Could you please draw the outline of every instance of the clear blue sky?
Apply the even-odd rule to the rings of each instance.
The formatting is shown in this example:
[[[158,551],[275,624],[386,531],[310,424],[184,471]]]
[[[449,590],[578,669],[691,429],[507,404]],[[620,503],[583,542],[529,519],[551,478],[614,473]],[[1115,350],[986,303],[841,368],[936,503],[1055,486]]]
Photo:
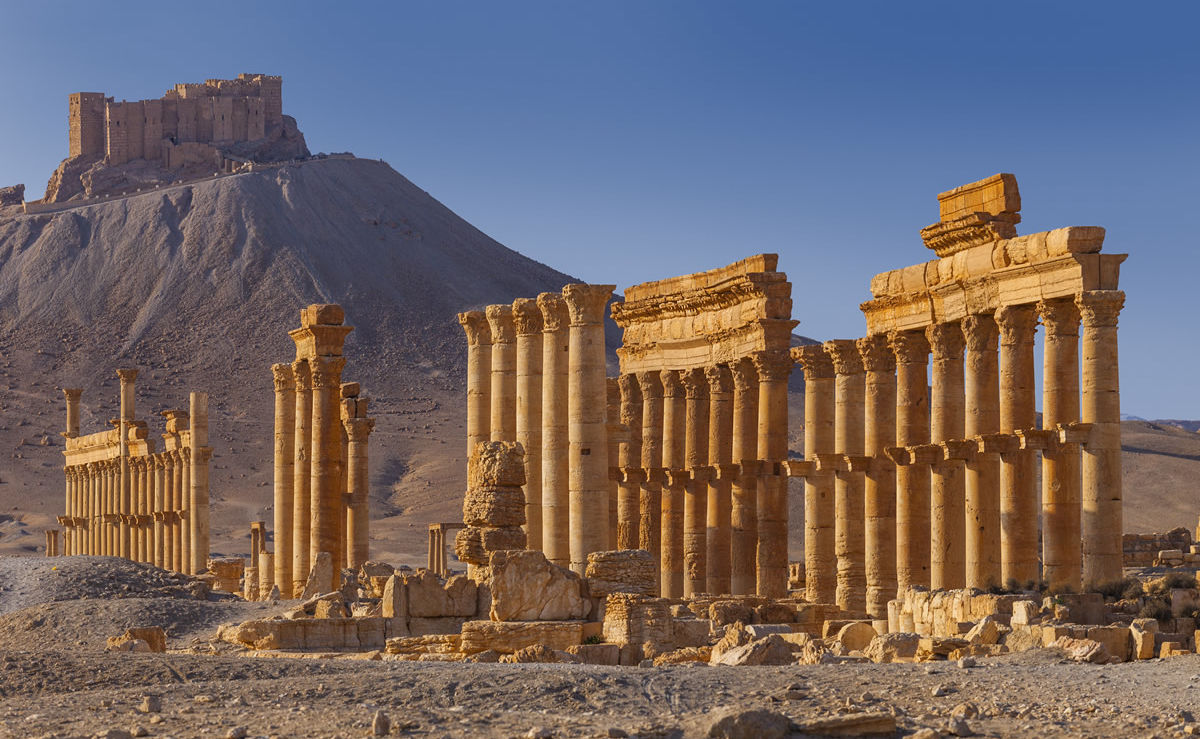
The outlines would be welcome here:
[[[589,281],[624,285],[725,264],[750,253],[775,251],[795,285],[795,315],[804,334],[820,339],[859,336],[865,327],[858,309],[874,273],[930,259],[917,230],[937,219],[936,192],[1001,171],[1017,174],[1024,204],[1022,234],[1071,224],[1107,227],[1106,251],[1130,253],[1121,277],[1129,298],[1121,321],[1124,410],[1145,417],[1200,418],[1196,381],[1200,344],[1192,306],[1200,275],[1197,172],[1200,156],[1200,5],[1193,3],[852,3],[550,0],[546,2],[210,3],[180,13],[172,3],[3,2],[0,6],[0,45],[6,62],[0,92],[0,185],[25,182],[36,197],[66,149],[66,96],[73,91],[102,91],[122,100],[160,96],[171,84],[252,71],[284,75],[284,110],[297,118],[312,150],[382,158],[477,226],[513,249]]]

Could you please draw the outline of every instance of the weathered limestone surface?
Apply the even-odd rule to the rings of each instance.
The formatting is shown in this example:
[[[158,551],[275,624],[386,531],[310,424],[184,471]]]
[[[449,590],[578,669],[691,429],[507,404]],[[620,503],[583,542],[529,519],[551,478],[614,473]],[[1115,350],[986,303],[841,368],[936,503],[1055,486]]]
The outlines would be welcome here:
[[[652,554],[646,550],[634,549],[590,553],[588,559],[588,564],[585,574],[589,598],[605,597],[613,593],[630,593],[650,596],[657,594],[657,565]]]
[[[512,654],[522,649],[537,645],[564,651],[570,647],[582,643],[583,625],[581,621],[467,621],[462,625],[460,650],[468,655],[491,650],[504,654]]]
[[[527,542],[526,533],[522,526],[525,522],[525,500],[521,486],[526,483],[523,447],[517,442],[488,441],[477,444],[468,462],[468,491],[464,497],[463,512],[465,527],[456,534],[455,553],[459,560],[474,565],[485,565],[489,563],[488,554],[495,551],[524,549]]]
[[[583,597],[582,580],[574,571],[551,564],[540,551],[495,551],[490,553],[488,563],[487,584],[491,594],[490,618],[495,621],[567,621],[585,618],[591,606]]]

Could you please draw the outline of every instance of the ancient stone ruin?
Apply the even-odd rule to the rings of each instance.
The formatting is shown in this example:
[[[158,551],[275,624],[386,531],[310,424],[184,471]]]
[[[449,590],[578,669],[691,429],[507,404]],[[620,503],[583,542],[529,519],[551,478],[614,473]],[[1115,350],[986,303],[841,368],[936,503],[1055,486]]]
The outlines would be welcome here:
[[[146,421],[137,419],[135,411],[135,369],[120,369],[120,416],[110,422],[114,429],[80,436],[80,388],[64,388],[67,404],[65,464],[65,514],[58,519],[63,528],[63,554],[117,556],[188,574],[197,574],[207,570],[209,554],[209,462],[213,451],[208,445],[208,395],[200,392],[190,393],[189,410],[163,410],[166,423],[162,451],[157,451]]]

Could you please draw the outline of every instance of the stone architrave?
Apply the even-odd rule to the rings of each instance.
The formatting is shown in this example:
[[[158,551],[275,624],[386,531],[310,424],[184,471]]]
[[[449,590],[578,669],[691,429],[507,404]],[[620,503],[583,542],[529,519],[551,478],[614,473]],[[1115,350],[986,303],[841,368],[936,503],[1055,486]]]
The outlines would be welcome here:
[[[967,461],[965,495],[966,525],[966,587],[985,589],[1001,584],[1000,520],[1000,454],[985,448],[979,448],[973,459]],[[978,440],[981,436],[998,433],[1000,428],[998,349],[998,329],[993,316],[987,314],[969,315],[961,321],[966,344],[965,377],[965,438]]]
[[[758,377],[752,361],[745,357],[730,364],[733,386],[733,404],[731,442],[731,463],[738,467],[732,481],[730,495],[731,499],[730,522],[731,533],[730,550],[730,592],[735,595],[748,595],[756,592],[757,524],[757,469]]]
[[[758,447],[761,465],[758,492],[758,527],[757,594],[766,597],[782,597],[786,595],[788,576],[788,534],[787,478],[783,474],[782,465],[788,454],[788,407],[787,387],[793,365],[787,350],[754,352],[751,356],[759,378],[759,406]]]
[[[897,587],[902,592],[912,585],[930,586],[930,468],[928,464],[914,464],[898,465],[896,478],[897,496]],[[897,446],[906,447],[928,444],[930,439],[930,419],[926,379],[930,347],[923,332],[919,331],[892,332],[889,342],[897,360]]]
[[[541,311],[535,299],[520,298],[513,302],[512,309],[516,338],[516,441],[521,443],[525,451],[526,484],[523,489],[526,503],[526,535],[529,548],[540,551],[543,547],[542,512],[542,476],[543,374],[543,337],[544,323]]]
[[[895,357],[888,346],[886,336],[878,334],[858,340],[857,344],[865,368],[864,455],[870,459],[864,482],[864,538],[866,582],[866,611],[875,620],[887,619],[887,602],[897,597],[896,576],[896,502],[895,465],[885,454],[886,449],[895,445],[896,431],[896,386]]]
[[[686,399],[679,372],[675,370],[663,370],[660,374],[663,391],[663,421],[662,464],[667,478],[662,493],[661,507],[660,566],[661,593],[663,597],[678,598],[683,596],[684,503],[686,475],[685,445],[686,441]]]
[[[536,300],[543,317],[542,408],[541,453],[542,549],[550,563],[564,567],[570,564],[570,528],[568,426],[567,419],[568,393],[569,318],[565,300],[558,293],[542,293]]]
[[[966,473],[965,460],[946,455],[944,459],[931,467],[930,515],[931,535],[930,585],[936,589],[958,589],[965,586],[965,491]],[[930,441],[936,445],[963,439],[965,419],[964,408],[965,398],[963,353],[965,342],[959,322],[934,324],[925,330],[932,354],[932,388],[930,410]]]
[[[458,321],[463,327],[468,341],[467,356],[467,452],[469,456],[479,442],[489,440],[491,435],[491,386],[492,342],[491,331],[486,315],[481,311],[469,311],[458,314]]]
[[[707,585],[706,592],[713,594],[732,594],[731,546],[732,542],[732,479],[736,476],[733,457],[734,413],[732,372],[727,365],[714,365],[705,369],[705,376],[708,383],[709,411],[708,465],[712,468],[713,474],[708,486],[707,525]]]
[[[516,441],[517,426],[516,335],[512,305],[487,305],[486,314],[492,337],[490,382],[491,386],[490,407],[490,436],[492,441]]]
[[[1081,463],[1079,443],[1066,442],[1052,445],[1042,451],[1042,499],[1043,579],[1051,586],[1077,590],[1082,584],[1081,513],[1080,485]],[[1036,307],[1044,328],[1042,421],[1044,429],[1056,431],[1060,425],[1067,426],[1080,421],[1079,355],[1080,312],[1072,298],[1039,301]]]
[[[1005,583],[1014,582],[1021,585],[1038,582],[1040,578],[1037,547],[1038,539],[1038,496],[1034,449],[1019,449],[1001,455],[1001,546],[1002,578]],[[1037,316],[1032,305],[1002,306],[995,314],[1000,336],[999,380],[1000,392],[1000,432],[1008,434],[1036,427],[1034,385],[1034,345]]]
[[[684,462],[688,477],[685,487],[684,510],[684,572],[683,587],[685,598],[707,591],[707,549],[709,453],[709,387],[703,370],[693,369],[681,373],[685,394],[685,449]]]
[[[854,612],[866,611],[865,541],[864,536],[865,521],[864,504],[865,473],[850,462],[863,457],[865,440],[865,369],[855,340],[834,340],[825,342],[824,349],[833,362],[835,376],[835,454],[842,458],[841,466],[846,468],[835,471],[835,552],[837,559],[836,602],[841,609]]]
[[[837,582],[837,562],[835,548],[835,480],[833,470],[821,469],[810,473],[805,479],[805,572],[806,600],[817,603],[832,603],[836,600]],[[805,381],[805,402],[804,447],[806,459],[815,464],[819,456],[835,453],[836,385],[834,367],[830,356],[820,344],[793,348],[791,354],[803,370]]]

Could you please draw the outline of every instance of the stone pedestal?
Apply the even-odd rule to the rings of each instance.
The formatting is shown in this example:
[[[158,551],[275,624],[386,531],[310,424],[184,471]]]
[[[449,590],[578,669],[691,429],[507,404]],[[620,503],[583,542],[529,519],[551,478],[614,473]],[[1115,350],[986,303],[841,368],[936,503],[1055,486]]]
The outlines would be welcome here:
[[[858,339],[858,348],[863,360],[865,372],[864,446],[863,454],[871,459],[864,481],[864,515],[865,519],[864,542],[866,568],[866,611],[873,619],[880,620],[887,618],[887,602],[897,597],[896,576],[896,506],[895,465],[885,454],[886,449],[895,445],[896,433],[896,387],[895,358],[882,334]]]
[[[526,534],[528,548],[539,551],[543,549],[542,511],[542,485],[541,468],[542,464],[543,386],[543,336],[544,324],[541,311],[535,300],[522,298],[514,301],[512,307],[516,338],[516,440],[521,443],[525,451],[526,484],[523,488],[526,504]]]
[[[835,479],[833,470],[815,468],[805,479],[805,578],[806,600],[818,603],[831,603],[835,601],[837,588],[835,538]],[[806,459],[815,465],[819,455],[829,455],[835,452],[836,382],[832,360],[822,345],[795,347],[791,354],[803,369],[805,380],[805,401],[804,450]]]
[[[285,597],[290,597],[293,584],[292,567],[293,563],[293,551],[292,547],[294,523],[293,511],[294,501],[295,430],[296,390],[295,375],[291,364],[274,364],[272,368],[275,396],[273,493],[274,565],[273,582],[279,584],[281,593]]]
[[[543,317],[542,452],[541,482],[542,486],[542,548],[548,560],[555,565],[566,567],[570,565],[570,546],[568,424],[568,388],[569,318],[565,302],[560,294],[543,292],[536,300]]]
[[[928,465],[916,463],[897,466],[897,586],[901,592],[913,585],[930,586],[930,469]],[[913,446],[930,443],[930,421],[926,379],[930,346],[921,331],[891,332],[889,342],[897,360],[897,446]]]
[[[1000,523],[1000,454],[980,448],[973,459],[967,462],[966,480],[966,587],[985,589],[1001,584]],[[998,370],[997,326],[992,315],[972,315],[963,319],[962,326],[966,342],[966,367],[965,388],[966,400],[965,437],[971,439],[998,432],[1000,427]]]
[[[1043,578],[1051,587],[1078,590],[1082,583],[1080,480],[1080,446],[1076,443],[1053,444],[1042,452],[1042,502]],[[1079,372],[1079,335],[1080,313],[1072,298],[1040,301],[1037,306],[1045,331],[1043,360],[1043,428],[1057,432],[1058,425],[1078,422],[1080,417]]]
[[[733,384],[733,401],[731,441],[731,463],[739,467],[732,480],[730,522],[731,530],[730,553],[731,566],[730,593],[737,595],[753,594],[756,590],[757,524],[757,459],[758,377],[752,361],[746,357],[730,365]]]
[[[964,460],[948,457],[931,468],[931,559],[930,584],[934,589],[959,589],[965,586],[965,494],[966,470]],[[964,374],[963,359],[964,339],[959,323],[941,323],[927,328],[927,336],[932,352],[932,386],[930,440],[936,444],[962,439],[964,431]]]
[[[1006,585],[1012,580],[1021,585],[1037,582],[1040,578],[1037,549],[1038,535],[1038,495],[1034,451],[1029,448],[1001,454],[1001,544],[1002,578]],[[1031,305],[1001,307],[995,315],[1000,335],[1000,432],[1005,433],[1036,428],[1036,417],[1034,394],[1034,338],[1036,327],[1036,315]]]

